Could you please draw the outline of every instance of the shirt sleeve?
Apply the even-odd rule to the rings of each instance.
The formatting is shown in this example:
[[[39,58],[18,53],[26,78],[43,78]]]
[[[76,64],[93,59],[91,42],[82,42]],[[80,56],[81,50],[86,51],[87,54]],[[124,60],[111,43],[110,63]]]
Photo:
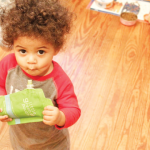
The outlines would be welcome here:
[[[6,65],[5,61],[5,57],[4,59],[0,61],[0,95],[6,95],[5,84],[6,77],[7,71],[5,65]]]
[[[67,128],[74,124],[79,118],[81,114],[81,111],[78,104],[77,98],[74,92],[74,89],[72,83],[71,83],[67,85],[63,91],[62,91],[60,96],[56,101],[58,105],[59,110],[63,112],[65,114],[66,120],[65,125],[62,127],[60,127],[56,125],[57,130],[58,129]]]
[[[8,70],[9,70],[17,65],[17,64],[14,53],[11,53],[9,54],[3,58],[0,62],[0,95],[7,95],[6,88],[5,89],[6,86],[5,85],[8,72]]]
[[[54,80],[57,91],[57,97],[56,102],[58,106],[59,110],[63,112],[66,118],[66,121],[64,126],[62,127],[60,127],[56,125],[54,126],[58,129],[60,129],[67,128],[73,125],[79,118],[81,114],[81,111],[79,107],[77,98],[75,94],[73,85],[71,81],[64,71],[60,69],[56,71],[59,72],[59,77],[55,78]]]

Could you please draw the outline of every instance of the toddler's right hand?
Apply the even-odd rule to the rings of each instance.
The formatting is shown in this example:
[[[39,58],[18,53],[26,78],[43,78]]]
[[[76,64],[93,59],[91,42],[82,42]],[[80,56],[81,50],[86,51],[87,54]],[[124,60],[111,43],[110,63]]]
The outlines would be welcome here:
[[[0,116],[0,121],[3,122],[8,122],[13,120],[10,118],[9,119],[7,115],[4,116]],[[0,112],[2,112],[3,111],[0,107]]]

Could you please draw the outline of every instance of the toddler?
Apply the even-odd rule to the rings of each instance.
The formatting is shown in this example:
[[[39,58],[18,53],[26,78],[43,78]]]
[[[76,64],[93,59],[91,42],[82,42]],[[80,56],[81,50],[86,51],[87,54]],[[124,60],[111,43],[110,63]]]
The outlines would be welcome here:
[[[45,97],[51,99],[54,105],[45,107],[43,113],[43,122],[30,123],[14,125],[10,126],[9,131],[11,143],[14,150],[70,150],[70,145],[69,136],[67,128],[74,124],[79,118],[81,113],[72,83],[69,78],[65,73],[57,62],[53,61],[53,56],[57,54],[62,48],[66,39],[66,35],[70,32],[73,14],[65,8],[56,0],[15,0],[9,7],[1,9],[0,20],[0,25],[2,30],[3,44],[13,50],[13,52],[5,57],[0,61],[0,95],[6,95],[26,89],[28,79],[33,81],[34,88],[40,88],[44,91]],[[13,120],[7,116],[0,116],[0,122],[7,122]],[[0,109],[0,113],[4,110]]]

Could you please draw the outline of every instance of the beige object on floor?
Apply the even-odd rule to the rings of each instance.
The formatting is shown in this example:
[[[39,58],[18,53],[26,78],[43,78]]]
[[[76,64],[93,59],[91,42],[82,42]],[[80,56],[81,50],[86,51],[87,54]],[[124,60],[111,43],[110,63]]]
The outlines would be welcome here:
[[[145,14],[144,16],[144,20],[150,23],[150,14]]]
[[[113,6],[113,4],[114,0],[95,0],[96,4],[103,8],[109,8]]]

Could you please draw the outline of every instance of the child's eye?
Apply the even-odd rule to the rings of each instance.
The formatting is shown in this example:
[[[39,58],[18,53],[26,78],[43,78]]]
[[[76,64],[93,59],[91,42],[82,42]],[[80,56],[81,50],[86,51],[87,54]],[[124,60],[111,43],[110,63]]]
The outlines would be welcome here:
[[[39,49],[38,54],[43,55],[45,52],[46,51],[40,50]]]
[[[20,50],[18,51],[22,54],[25,54],[26,52],[26,50]]]

